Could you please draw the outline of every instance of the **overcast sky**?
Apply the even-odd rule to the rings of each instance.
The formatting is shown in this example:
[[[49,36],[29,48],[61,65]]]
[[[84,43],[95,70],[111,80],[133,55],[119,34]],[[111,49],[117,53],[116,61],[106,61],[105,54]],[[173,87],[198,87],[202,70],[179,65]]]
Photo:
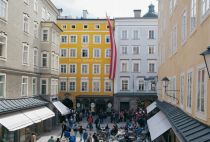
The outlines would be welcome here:
[[[97,18],[97,17],[101,18],[105,18],[106,14],[107,13],[111,18],[118,17],[128,17],[133,16],[133,10],[136,9],[140,9],[142,10],[142,14],[144,14],[148,11],[148,7],[152,2],[155,6],[155,11],[157,12],[158,7],[157,6],[158,3],[157,0],[51,0],[56,6],[57,8],[61,8],[64,10],[62,15],[67,16],[72,16],[72,18],[79,17],[83,16],[82,15],[82,10],[86,9],[87,11],[88,9],[89,14],[88,18]]]

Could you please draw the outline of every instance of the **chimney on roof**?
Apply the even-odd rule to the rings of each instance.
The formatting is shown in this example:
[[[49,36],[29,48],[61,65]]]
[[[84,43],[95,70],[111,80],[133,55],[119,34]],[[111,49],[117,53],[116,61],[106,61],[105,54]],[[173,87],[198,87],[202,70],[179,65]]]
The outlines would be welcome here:
[[[87,10],[83,10],[83,14],[82,18],[85,19],[87,18],[88,12]]]
[[[141,10],[140,9],[136,9],[135,11],[134,9],[134,18],[140,18],[141,16]]]

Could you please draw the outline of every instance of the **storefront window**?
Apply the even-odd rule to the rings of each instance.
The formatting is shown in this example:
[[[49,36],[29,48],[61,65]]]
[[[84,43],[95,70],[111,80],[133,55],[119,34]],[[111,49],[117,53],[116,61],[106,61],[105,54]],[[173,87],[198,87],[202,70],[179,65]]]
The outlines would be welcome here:
[[[14,132],[9,132],[6,128],[1,125],[0,126],[0,139],[1,141],[0,142],[16,142],[14,141],[16,137],[16,136]]]

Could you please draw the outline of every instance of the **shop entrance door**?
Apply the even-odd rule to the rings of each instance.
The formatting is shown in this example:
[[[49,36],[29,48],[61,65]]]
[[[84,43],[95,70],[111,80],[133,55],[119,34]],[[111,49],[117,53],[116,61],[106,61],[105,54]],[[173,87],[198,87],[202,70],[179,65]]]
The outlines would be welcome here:
[[[129,105],[130,107],[129,102],[120,102],[120,111],[130,110],[129,109]]]

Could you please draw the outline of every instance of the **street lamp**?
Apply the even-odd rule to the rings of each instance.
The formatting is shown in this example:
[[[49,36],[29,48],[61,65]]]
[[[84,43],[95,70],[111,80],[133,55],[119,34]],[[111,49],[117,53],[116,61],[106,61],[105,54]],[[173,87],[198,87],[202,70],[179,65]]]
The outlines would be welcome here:
[[[208,46],[206,51],[203,52],[199,55],[202,55],[204,58],[205,63],[207,70],[209,78],[210,80],[210,74],[209,70],[210,66],[210,46]]]
[[[166,88],[167,88],[169,83],[169,79],[166,77],[165,76],[162,80],[163,84],[164,82],[165,91],[166,93]]]

